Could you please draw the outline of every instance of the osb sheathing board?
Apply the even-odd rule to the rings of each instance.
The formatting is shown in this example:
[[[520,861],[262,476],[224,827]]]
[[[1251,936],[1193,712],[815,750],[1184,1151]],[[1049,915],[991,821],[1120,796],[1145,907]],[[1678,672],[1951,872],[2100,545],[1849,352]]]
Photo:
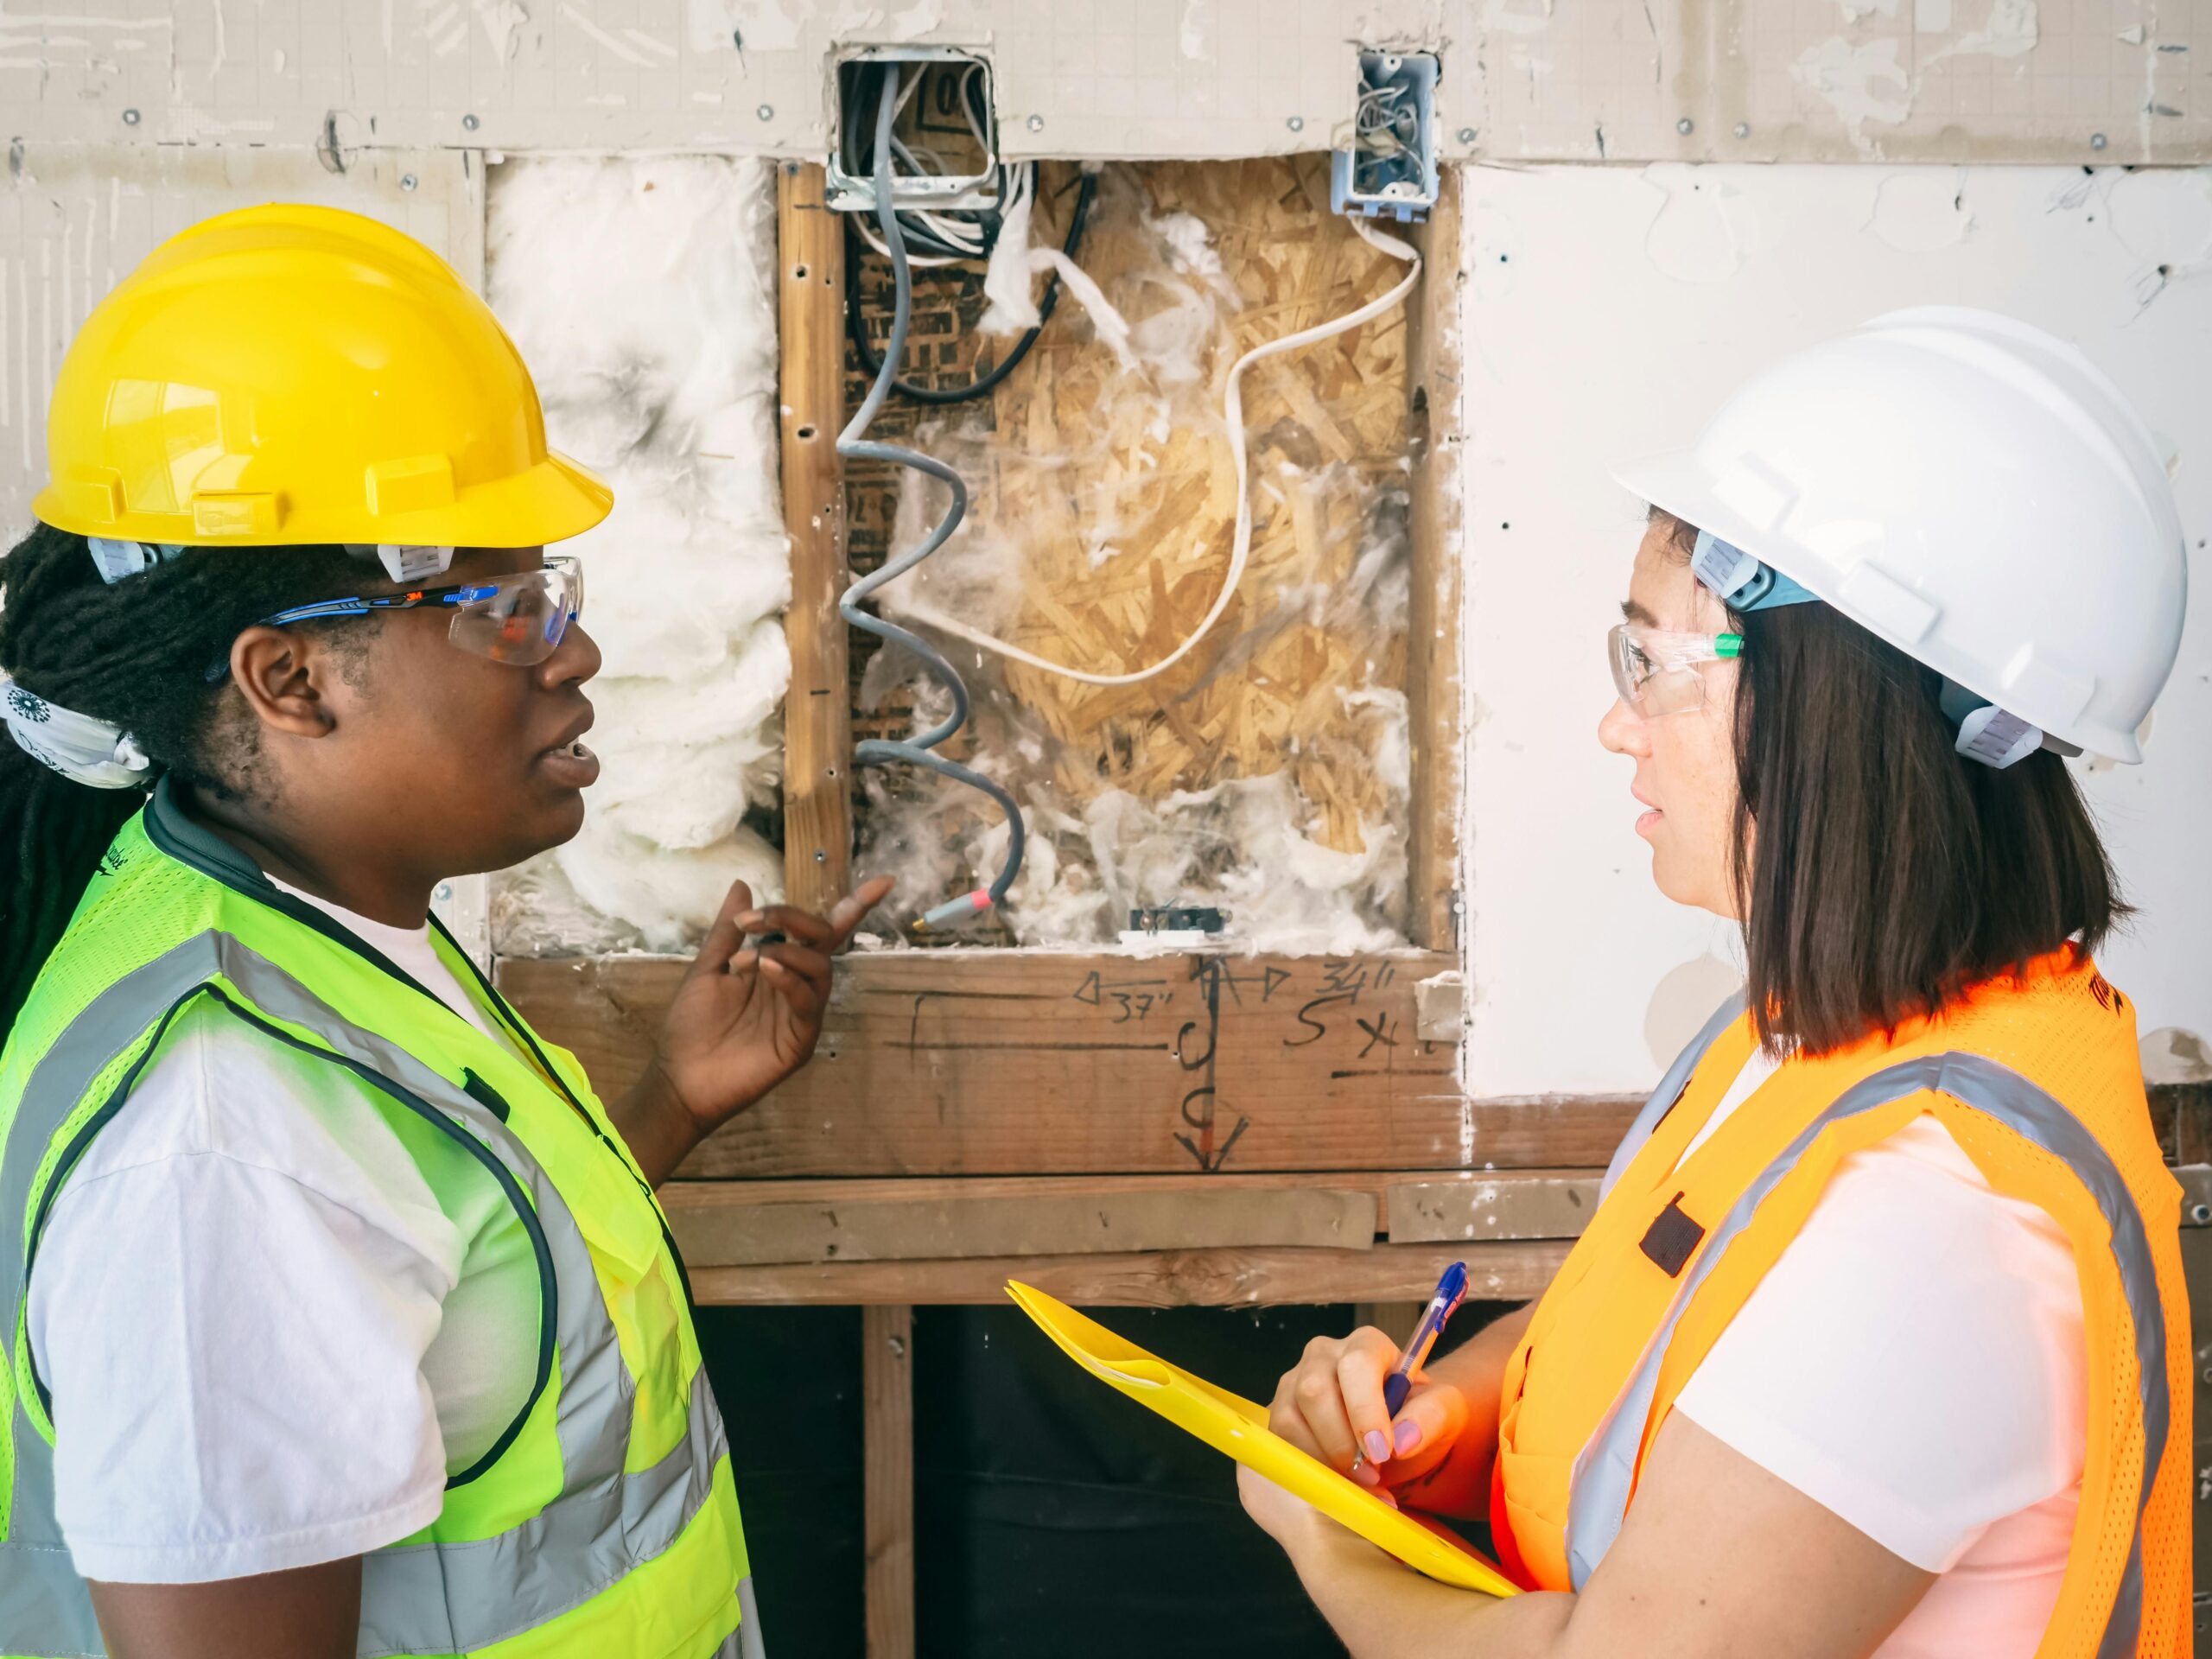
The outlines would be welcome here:
[[[1246,350],[1352,311],[1399,283],[1408,266],[1366,244],[1327,208],[1325,172],[1313,157],[1108,168],[1080,251],[1081,264],[1131,326],[1141,360],[1121,359],[1067,294],[1033,349],[987,402],[930,410],[898,399],[876,432],[898,433],[961,468],[974,492],[967,524],[947,551],[891,591],[891,613],[912,603],[973,622],[995,596],[1004,635],[1037,657],[1113,676],[1166,658],[1212,607],[1228,571],[1238,483],[1220,411],[1229,365]],[[949,642],[948,652],[978,691],[983,764],[1043,753],[1013,785],[1039,791],[1044,818],[1078,819],[1109,791],[1146,803],[1287,772],[1297,830],[1325,849],[1390,862],[1384,926],[1402,933],[1408,326],[1417,300],[1337,337],[1255,365],[1243,378],[1243,417],[1253,480],[1250,563],[1226,611],[1203,643],[1164,673],[1126,686],[1092,686]],[[957,270],[923,272],[907,359],[909,378],[929,386],[961,386],[1009,346],[976,332],[984,302],[977,276]],[[862,462],[848,469],[849,558],[862,571],[915,539],[938,505],[911,499],[896,536],[900,470]],[[927,841],[943,844],[997,812],[972,794],[925,779],[895,791],[926,802]],[[887,262],[870,253],[859,263],[861,320],[880,346],[890,303]],[[1059,240],[1076,184],[1073,168],[1048,168],[1038,240]],[[907,702],[879,702],[870,689],[857,698],[855,734],[894,735],[912,721]],[[849,360],[848,401],[857,403],[867,382],[856,357]],[[868,678],[868,643],[855,641],[855,684]],[[1169,226],[1195,251],[1196,265],[1169,248]],[[1090,931],[1023,938],[1102,938],[1095,914]],[[862,804],[862,862],[874,844]]]
[[[1340,467],[1323,486],[1255,493],[1250,566],[1214,632],[1184,660],[1154,680],[1122,687],[1091,687],[1017,663],[1005,670],[1008,690],[1066,746],[1058,780],[1080,799],[1109,779],[1143,798],[1289,768],[1325,821],[1319,839],[1336,850],[1357,851],[1384,798],[1345,702],[1373,682],[1403,689],[1404,632],[1370,639],[1308,613],[1267,622],[1268,595],[1293,582],[1338,589],[1354,576],[1373,491],[1402,488],[1407,451],[1407,309],[1248,372],[1243,412],[1255,467],[1287,461],[1307,478]],[[1211,429],[1133,429],[1149,412],[1114,400],[1119,378],[1107,347],[1065,330],[998,393],[997,432],[1006,453],[1085,457],[1070,469],[1002,467],[984,508],[1000,528],[1042,556],[1022,570],[1024,608],[1013,640],[1045,658],[1120,673],[1161,659],[1199,623],[1216,598],[1234,531],[1237,482],[1228,444]],[[1245,350],[1351,310],[1399,283],[1407,266],[1373,250],[1325,210],[1325,182],[1309,157],[1207,166],[1155,166],[1128,174],[1151,214],[1190,213],[1213,232],[1214,251],[1239,300],[1187,401],[1215,408],[1228,363]],[[1136,233],[1132,199],[1108,200],[1084,264],[1103,286],[1137,304],[1158,260],[1152,239]],[[1084,510],[1110,494],[1122,556],[1095,569]]]
[[[1356,44],[1422,46],[1443,55],[1440,133],[1446,155],[1558,160],[1954,159],[2183,161],[2204,156],[2212,137],[2204,0],[22,0],[0,19],[0,132],[37,139],[325,146],[442,144],[516,149],[699,148],[825,155],[836,120],[830,62],[868,45],[932,44],[972,48],[993,60],[1006,152],[1014,156],[1230,157],[1328,147],[1351,118]]]

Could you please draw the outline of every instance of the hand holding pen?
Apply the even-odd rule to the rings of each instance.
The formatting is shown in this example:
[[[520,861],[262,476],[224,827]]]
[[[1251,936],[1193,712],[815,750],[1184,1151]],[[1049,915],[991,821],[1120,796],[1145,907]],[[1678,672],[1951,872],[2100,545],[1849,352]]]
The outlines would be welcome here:
[[[1446,1270],[1414,1332],[1383,1383],[1384,1405],[1389,1416],[1395,1421],[1404,1404],[1421,1367],[1424,1364],[1449,1319],[1465,1298],[1468,1275],[1463,1262],[1454,1262]],[[1368,1430],[1351,1469],[1356,1479],[1367,1465],[1386,1461],[1394,1450],[1408,1450],[1410,1446],[1395,1446],[1378,1428]]]

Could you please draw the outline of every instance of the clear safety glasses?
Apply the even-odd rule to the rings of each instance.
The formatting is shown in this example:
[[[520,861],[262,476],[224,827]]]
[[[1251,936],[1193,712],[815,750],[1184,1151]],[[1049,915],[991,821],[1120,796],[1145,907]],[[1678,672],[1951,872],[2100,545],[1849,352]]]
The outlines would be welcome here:
[[[455,648],[511,665],[525,666],[543,662],[553,653],[583,607],[583,581],[581,565],[570,556],[547,556],[543,568],[491,580],[415,589],[397,594],[343,597],[291,607],[262,620],[258,626],[277,626],[315,619],[372,615],[382,612],[435,606],[453,612],[448,639]],[[228,667],[226,659],[208,671],[211,682],[221,678]]]
[[[1607,635],[1611,674],[1620,697],[1642,717],[1649,718],[1693,710],[1703,705],[1706,677],[1700,671],[1702,664],[1738,658],[1743,651],[1743,635],[1733,633],[1708,634],[1669,632],[1624,623],[1614,626]]]

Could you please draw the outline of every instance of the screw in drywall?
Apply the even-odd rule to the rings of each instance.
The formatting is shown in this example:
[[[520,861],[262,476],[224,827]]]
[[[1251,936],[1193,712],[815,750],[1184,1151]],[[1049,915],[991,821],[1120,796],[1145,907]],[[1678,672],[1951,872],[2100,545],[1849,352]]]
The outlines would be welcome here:
[[[1457,134],[1458,141],[1464,144],[1471,144],[1476,141],[1477,136],[1476,130],[1471,127],[1459,129]]]
[[[127,108],[123,111],[122,119],[125,125],[135,126],[140,123],[140,111],[135,108]]]
[[[434,897],[442,901],[451,900],[454,891],[451,882],[440,882],[435,888]]]
[[[399,181],[401,189],[406,192],[412,192],[416,189],[418,182],[416,176],[411,173],[403,175]]]
[[[463,115],[461,124],[465,130],[474,131],[479,128],[479,118],[472,113]]]
[[[1301,131],[1304,124],[1302,116],[1294,115],[1288,118],[1286,124],[1289,130],[1295,132]]]
[[[773,119],[774,111],[771,105],[763,104],[756,108],[756,116],[760,121],[766,122]]]
[[[1748,138],[1751,133],[1750,125],[1746,123],[1738,122],[1733,129],[1735,137],[1740,140]]]
[[[1679,134],[1688,136],[1694,131],[1694,124],[1693,119],[1688,117],[1683,117],[1677,121],[1676,129]]]
[[[2107,145],[2107,135],[2101,132],[2092,133],[2090,139],[2090,145],[2093,149],[2103,150]]]
[[[1028,130],[1034,132],[1041,130],[1045,124],[1044,118],[1039,114],[1033,113],[1027,118],[1026,124]]]

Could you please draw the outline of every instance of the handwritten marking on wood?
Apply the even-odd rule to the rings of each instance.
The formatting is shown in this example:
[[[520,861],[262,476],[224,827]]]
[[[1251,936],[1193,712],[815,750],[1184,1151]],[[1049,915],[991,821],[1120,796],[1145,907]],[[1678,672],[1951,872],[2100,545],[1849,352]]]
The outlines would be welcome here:
[[[853,954],[842,958],[815,1063],[708,1141],[684,1169],[691,1178],[1215,1173],[1604,1165],[1640,1102],[1618,1098],[1465,1102],[1452,1075],[1452,1048],[1418,1038],[1414,986],[1452,965],[1433,952],[1325,959],[1180,954],[1160,957],[957,950]],[[619,1096],[641,1071],[683,964],[651,957],[502,962],[500,983],[541,1031],[579,1054],[603,1096]]]

